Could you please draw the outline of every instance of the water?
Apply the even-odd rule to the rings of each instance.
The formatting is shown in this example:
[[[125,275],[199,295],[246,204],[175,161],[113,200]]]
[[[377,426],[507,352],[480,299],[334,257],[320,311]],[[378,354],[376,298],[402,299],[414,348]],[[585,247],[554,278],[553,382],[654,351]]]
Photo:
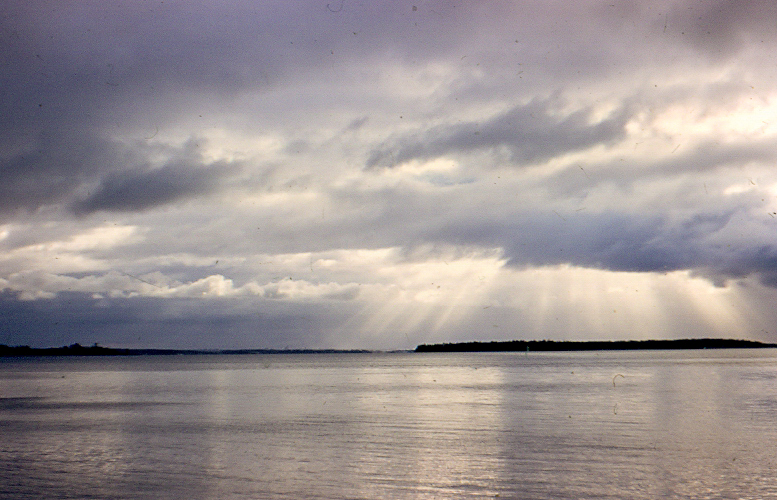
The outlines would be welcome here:
[[[439,354],[328,354],[1,360],[0,365],[0,498],[188,499],[351,499],[502,498],[535,499],[777,498],[777,352],[773,350],[712,350],[681,352],[496,353]]]

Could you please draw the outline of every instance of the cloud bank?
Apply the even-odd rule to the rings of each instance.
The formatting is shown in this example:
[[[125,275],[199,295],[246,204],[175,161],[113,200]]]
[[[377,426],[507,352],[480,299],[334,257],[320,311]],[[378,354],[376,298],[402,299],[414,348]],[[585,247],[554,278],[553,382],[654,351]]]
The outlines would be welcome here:
[[[344,347],[403,348],[430,341],[527,338],[608,339],[721,335],[775,341],[773,302],[777,295],[777,87],[775,8],[771,2],[485,2],[469,5],[440,1],[361,4],[346,2],[166,2],[117,3],[8,2],[0,19],[0,303],[0,343],[42,345],[93,342],[122,346],[175,347]]]

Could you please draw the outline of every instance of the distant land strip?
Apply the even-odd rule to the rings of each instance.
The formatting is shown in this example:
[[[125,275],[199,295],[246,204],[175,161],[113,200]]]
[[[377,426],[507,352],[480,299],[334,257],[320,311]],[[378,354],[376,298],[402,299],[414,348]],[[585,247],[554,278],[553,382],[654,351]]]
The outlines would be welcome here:
[[[766,348],[777,348],[777,344],[747,340],[706,338],[700,339],[612,341],[581,341],[523,340],[429,344],[420,344],[412,352],[424,353],[445,352],[522,352],[595,351],[618,350],[676,350],[709,349]],[[257,354],[371,353],[376,351],[360,349],[233,349],[220,350],[184,349],[146,349],[114,348],[97,345],[85,346],[76,343],[68,346],[44,348],[35,348],[28,346],[11,346],[0,344],[0,357],[69,356],[136,356],[159,355],[224,355]]]
[[[527,341],[521,340],[481,342],[477,341],[457,343],[423,344],[417,346],[414,352],[515,352],[538,351],[542,352],[575,351],[634,350],[677,350],[700,349],[776,348],[777,344],[746,340],[706,338],[702,339],[616,341],[567,341],[537,340]]]
[[[212,350],[162,349],[144,349],[112,348],[97,345],[85,346],[76,343],[68,346],[47,348],[33,348],[29,346],[9,346],[0,344],[0,357],[63,356],[135,356],[158,355],[179,355],[248,354],[296,354],[319,353],[368,353],[373,351],[365,350],[311,349],[246,349]]]

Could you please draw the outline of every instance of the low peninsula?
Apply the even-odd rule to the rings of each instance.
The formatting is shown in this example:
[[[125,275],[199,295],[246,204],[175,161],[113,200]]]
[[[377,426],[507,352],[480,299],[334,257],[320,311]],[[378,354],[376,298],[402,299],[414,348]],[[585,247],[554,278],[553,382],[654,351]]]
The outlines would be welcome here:
[[[519,352],[536,351],[543,352],[576,351],[640,350],[669,350],[763,348],[777,348],[777,344],[746,340],[705,338],[700,339],[652,340],[608,341],[582,341],[522,340],[482,342],[475,341],[458,343],[422,344],[417,346],[415,352],[427,353],[432,352]]]

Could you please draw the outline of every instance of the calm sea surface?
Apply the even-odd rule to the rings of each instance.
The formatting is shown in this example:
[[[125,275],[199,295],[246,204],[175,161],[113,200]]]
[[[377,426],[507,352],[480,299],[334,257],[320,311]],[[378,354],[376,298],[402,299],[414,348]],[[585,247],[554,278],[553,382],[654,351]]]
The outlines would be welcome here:
[[[410,353],[136,357],[0,360],[0,498],[187,499],[420,499],[424,498],[617,499],[777,499],[777,353],[776,349],[633,352],[425,354]]]

